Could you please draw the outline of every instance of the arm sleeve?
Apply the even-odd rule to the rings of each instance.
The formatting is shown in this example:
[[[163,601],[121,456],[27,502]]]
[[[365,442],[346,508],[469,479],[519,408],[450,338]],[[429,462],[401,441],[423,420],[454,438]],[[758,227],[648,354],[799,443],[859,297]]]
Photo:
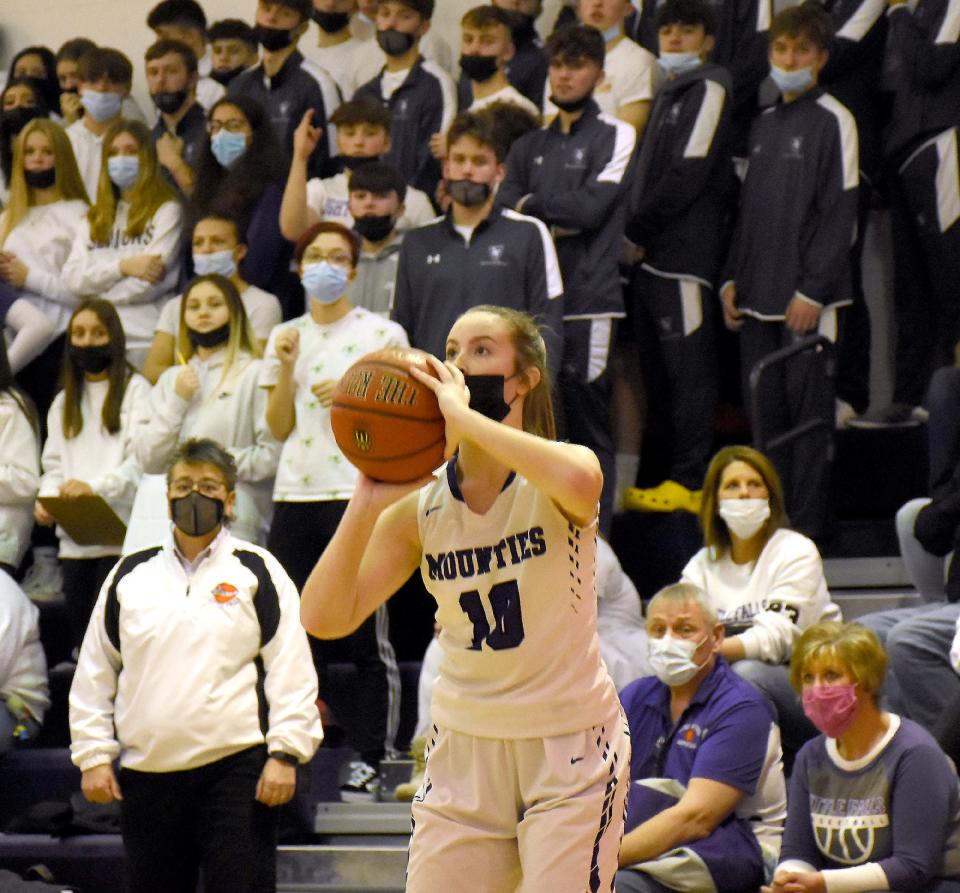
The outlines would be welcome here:
[[[21,298],[15,301],[8,310],[5,321],[7,326],[15,331],[15,336],[7,348],[9,362],[13,372],[17,373],[44,350],[55,336],[55,326],[52,320],[25,299]]]
[[[912,84],[921,88],[935,89],[946,83],[960,64],[960,0],[948,0],[940,26],[931,34],[917,21],[906,3],[891,9],[889,17],[890,38],[900,55],[904,74]]]
[[[836,79],[853,71],[868,62],[872,49],[864,43],[864,39],[882,19],[887,7],[885,0],[861,0],[858,6],[837,31],[830,46],[828,62],[820,74],[820,82],[826,84],[832,83]]]
[[[265,414],[268,395],[265,389],[256,385],[260,378],[260,364],[256,363],[256,369],[247,374],[255,374],[254,385],[250,390],[254,420],[254,442],[244,447],[230,447],[229,451],[236,462],[238,479],[252,483],[268,479],[276,474],[282,444],[273,437],[267,424]]]
[[[623,185],[633,154],[636,139],[634,128],[622,122],[615,122],[603,141],[593,147],[591,171],[579,188],[565,192],[541,191],[533,194],[523,207],[523,212],[539,218],[548,224],[570,229],[594,230],[600,227],[609,215],[614,205],[622,199]]]
[[[806,628],[819,620],[830,604],[824,579],[822,559],[811,541],[803,541],[800,548],[787,551],[775,569],[769,588],[757,594],[766,601],[767,608],[753,618],[753,625],[739,636],[744,646],[747,658],[760,660],[770,663],[782,663],[789,658],[795,642]]]
[[[268,752],[278,750],[295,755],[303,762],[309,761],[319,745],[323,735],[316,703],[318,684],[305,632],[299,621],[299,598],[294,585],[275,560],[267,564],[277,593],[279,614],[279,621],[273,637],[260,649],[265,669],[264,689],[268,706],[268,720],[267,743]]]
[[[744,701],[729,710],[712,725],[708,734],[697,749],[690,776],[704,778],[728,785],[749,795],[755,793],[766,757],[771,725],[771,718],[765,707],[757,702]]]
[[[410,253],[408,249],[408,242],[406,239],[400,248],[393,305],[391,312],[391,318],[404,328],[412,346],[418,347],[413,337],[415,320],[414,292],[410,280]]]
[[[552,381],[556,382],[560,369],[563,339],[563,311],[562,282],[554,244],[544,224],[537,220],[532,220],[539,234],[539,240],[532,240],[535,245],[539,244],[540,251],[531,250],[527,260],[525,293],[528,311],[542,327],[542,334],[547,350],[548,368]]]
[[[107,469],[87,482],[95,492],[111,505],[121,502],[132,503],[142,474],[142,470],[133,450],[133,434],[139,412],[149,403],[151,389],[149,383],[141,376],[135,373],[128,382],[124,400],[121,409],[121,434],[123,441],[123,460],[118,467]]]
[[[815,213],[817,218],[810,236],[801,248],[799,281],[795,290],[821,304],[828,304],[848,257],[855,233],[859,174],[859,153],[856,123],[849,111],[826,93],[819,102],[833,114],[836,126],[829,131],[831,137],[820,161]]]
[[[627,227],[627,236],[637,245],[646,245],[663,227],[666,222],[680,215],[693,203],[713,177],[718,176],[717,155],[728,148],[723,132],[729,128],[729,114],[727,93],[723,86],[713,80],[705,79],[697,86],[696,97],[690,97],[684,108],[686,120],[674,146],[670,167],[655,183],[647,183],[643,195],[636,196],[633,204],[636,209]],[[651,133],[649,138],[654,139],[658,135]]]
[[[178,442],[183,421],[190,404],[175,393],[175,381],[181,367],[176,366],[165,371],[152,390],[144,412],[138,412],[133,431],[133,451],[135,459],[146,473],[157,474],[163,471]]]
[[[110,288],[123,278],[119,268],[119,260],[112,251],[101,251],[99,247],[93,243],[90,235],[89,224],[86,220],[75,237],[70,253],[65,262],[62,271],[63,280],[72,295],[98,294]]]
[[[819,870],[823,863],[823,859],[816,845],[810,811],[806,751],[801,751],[797,757],[789,783],[788,808],[780,854],[780,867],[790,862],[801,862],[812,870]]]
[[[36,434],[28,418],[12,401],[6,401],[0,408],[0,503],[19,504],[32,504],[38,492],[40,481],[39,448]]]
[[[308,161],[308,177],[316,176],[321,177],[325,175],[331,156],[336,153],[336,129],[329,124],[329,118],[340,104],[339,90],[326,72],[319,71],[312,65],[303,66],[303,70],[310,74],[314,82],[314,89],[310,90],[303,106],[296,118],[290,122],[292,127],[299,123],[303,113],[310,107],[314,110],[313,121],[315,125],[320,121],[325,133]],[[288,149],[292,146],[293,133],[292,128],[285,138]]]
[[[115,567],[101,590],[84,637],[69,697],[69,711],[71,735],[71,756],[74,763],[83,771],[111,762],[118,756],[120,749],[114,725],[114,712],[118,678],[121,666],[120,655],[108,638],[105,626],[105,608],[108,591],[116,571]]]
[[[62,469],[64,440],[62,427],[63,399],[63,391],[60,391],[55,398],[47,414],[47,437],[44,443],[41,456],[42,477],[41,475],[38,495],[49,496],[58,496],[59,488],[64,481]]]
[[[496,204],[502,207],[514,209],[519,201],[529,192],[526,181],[526,174],[528,170],[526,153],[527,140],[520,139],[514,142],[510,148],[505,162],[506,172],[506,177],[497,190],[496,199]]]

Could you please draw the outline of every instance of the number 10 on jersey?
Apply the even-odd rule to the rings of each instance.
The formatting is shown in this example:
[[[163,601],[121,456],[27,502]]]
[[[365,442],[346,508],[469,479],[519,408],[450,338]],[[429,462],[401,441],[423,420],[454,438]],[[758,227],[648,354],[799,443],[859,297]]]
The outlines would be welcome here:
[[[524,631],[519,590],[516,579],[495,584],[489,591],[488,598],[495,624],[492,630],[488,620],[479,591],[473,590],[463,592],[459,599],[460,606],[473,625],[473,637],[470,650],[481,651],[484,643],[493,650],[504,650],[517,647],[524,640]]]

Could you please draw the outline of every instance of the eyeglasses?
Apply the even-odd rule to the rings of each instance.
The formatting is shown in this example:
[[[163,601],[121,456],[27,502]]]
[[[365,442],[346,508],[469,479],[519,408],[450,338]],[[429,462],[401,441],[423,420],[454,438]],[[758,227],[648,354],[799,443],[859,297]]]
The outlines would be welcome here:
[[[230,119],[224,122],[212,120],[207,123],[207,132],[211,135],[215,135],[223,129],[231,133],[242,133],[249,130],[249,125],[245,120],[237,119]]]
[[[171,496],[175,498],[181,498],[189,495],[192,491],[196,490],[206,497],[214,498],[226,491],[226,484],[221,481],[210,479],[204,479],[197,481],[186,478],[181,478],[171,482],[168,489]]]
[[[352,258],[350,254],[342,251],[335,251],[326,254],[320,250],[307,249],[302,258],[302,263],[307,264],[317,263],[325,261],[335,266],[348,267],[352,266]]]

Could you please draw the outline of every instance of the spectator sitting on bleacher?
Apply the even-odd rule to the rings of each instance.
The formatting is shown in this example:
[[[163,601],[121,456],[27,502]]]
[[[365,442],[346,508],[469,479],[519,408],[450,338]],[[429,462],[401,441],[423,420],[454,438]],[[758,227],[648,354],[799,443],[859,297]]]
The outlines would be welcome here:
[[[786,804],[779,731],[768,702],[733,672],[722,656],[724,629],[705,592],[688,583],[678,583],[659,592],[648,605],[646,626],[649,637],[649,659],[657,678],[639,679],[620,693],[632,736],[631,789],[616,885],[617,893],[663,893],[670,890],[699,891],[756,891],[778,858]]]
[[[776,471],[766,456],[744,445],[724,448],[713,457],[704,482],[700,519],[706,545],[686,564],[681,578],[705,591],[727,631],[719,652],[738,674],[758,688],[772,704],[782,732],[785,749],[790,756],[816,732],[803,713],[790,686],[788,664],[794,643],[804,629],[822,619],[840,619],[839,609],[830,599],[819,554],[813,541],[788,528],[782,488]]]
[[[850,893],[884,890],[956,893],[960,890],[960,799],[956,769],[925,730],[909,720],[881,710],[877,700],[886,667],[886,656],[876,636],[860,625],[825,622],[808,628],[797,642],[791,665],[791,683],[803,698],[804,710],[822,733],[801,750],[791,778],[789,808],[779,864],[771,884],[762,893],[810,893],[823,890]]]
[[[0,756],[12,747],[25,743],[36,736],[46,710],[50,706],[46,662],[39,636],[39,611],[11,576],[0,564],[0,703]]]
[[[349,206],[348,178],[351,173],[368,164],[382,160],[390,150],[391,113],[387,107],[369,97],[354,100],[341,105],[330,119],[336,127],[338,153],[344,169],[331,177],[307,179],[308,162],[321,135],[321,129],[313,124],[311,111],[306,113],[294,135],[294,150],[280,211],[280,228],[286,238],[294,242],[312,225],[322,220],[340,223],[349,228],[353,226],[353,216]],[[398,230],[405,231],[424,224],[435,218],[436,213],[428,196],[420,190],[407,185],[404,211],[396,225]]]
[[[285,317],[296,314],[301,306],[302,292],[290,268],[292,246],[281,234],[279,217],[287,164],[267,109],[258,102],[243,95],[228,97],[216,103],[209,113],[207,128],[210,138],[197,163],[197,182],[186,212],[186,232],[193,232],[197,221],[210,215],[237,220],[239,241],[248,248],[239,262],[238,271],[244,281],[278,297]]]
[[[163,545],[129,555],[118,563],[100,594],[82,648],[70,694],[71,756],[82,773],[82,792],[95,803],[120,801],[130,889],[143,893],[193,892],[202,865],[206,893],[262,893],[275,890],[277,809],[294,794],[297,765],[310,761],[323,735],[316,706],[317,681],[299,618],[297,591],[273,555],[230,534],[222,525],[234,510],[237,470],[231,455],[214,441],[198,439],[182,443],[167,469],[167,494],[173,529]],[[119,779],[110,765],[119,758]]]
[[[149,399],[149,383],[127,365],[125,354],[125,336],[115,307],[106,300],[94,298],[80,302],[67,325],[68,337],[61,375],[63,389],[55,398],[48,414],[47,438],[43,448],[40,495],[72,500],[99,495],[123,522],[127,524],[142,470],[134,458],[131,440],[137,410]],[[79,648],[101,586],[120,554],[120,544],[76,543],[61,526],[56,527],[72,647]],[[34,517],[40,525],[52,525],[58,519],[37,500]]]

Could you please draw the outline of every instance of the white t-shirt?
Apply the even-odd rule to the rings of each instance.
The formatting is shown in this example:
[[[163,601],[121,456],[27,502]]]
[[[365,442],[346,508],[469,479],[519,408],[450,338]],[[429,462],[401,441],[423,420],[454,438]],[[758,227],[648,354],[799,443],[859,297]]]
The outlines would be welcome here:
[[[55,330],[58,335],[64,331],[78,298],[67,286],[62,275],[62,269],[77,236],[86,226],[87,205],[80,199],[30,207],[26,214],[5,240],[1,250],[12,252],[27,266],[29,272],[21,295],[55,322]]]
[[[279,378],[280,364],[275,347],[276,335],[290,325],[299,331],[299,355],[294,369],[296,422],[283,444],[274,489],[274,501],[313,502],[348,499],[353,491],[357,475],[356,469],[343,455],[336,443],[330,422],[330,409],[319,404],[311,389],[311,385],[328,380],[339,380],[349,367],[366,354],[388,346],[408,346],[407,334],[398,324],[356,306],[342,318],[331,324],[317,324],[309,313],[273,330],[266,349],[260,385],[265,388],[274,386]]]
[[[819,621],[841,619],[840,610],[830,598],[823,572],[822,560],[813,541],[799,533],[788,529],[779,529],[771,536],[756,562],[737,565],[727,552],[717,560],[711,559],[706,546],[693,556],[682,572],[682,581],[692,583],[706,592],[718,613],[718,620],[728,628],[728,635],[738,635],[744,646],[747,658],[773,663],[783,663],[789,659],[795,642],[806,628]]]
[[[124,523],[128,523],[133,501],[142,471],[133,454],[132,435],[137,412],[141,411],[149,399],[151,385],[141,376],[135,373],[128,382],[121,405],[120,428],[116,433],[108,433],[102,422],[102,412],[109,388],[109,381],[84,382],[80,404],[83,426],[75,437],[65,438],[63,430],[63,414],[64,392],[60,391],[55,398],[48,413],[48,433],[41,460],[43,471],[40,487],[40,496],[57,496],[61,485],[67,480],[74,479],[88,483],[96,494],[105,500]],[[102,545],[82,546],[73,541],[59,525],[56,530],[60,543],[59,555],[64,558],[92,558],[120,554],[120,547]]]
[[[282,314],[279,301],[274,295],[250,284],[240,295],[243,305],[256,337],[261,341],[266,341],[273,327],[281,322]],[[167,301],[162,307],[155,331],[176,337],[178,333],[182,296],[178,295]]]
[[[630,38],[624,37],[613,48],[607,50],[604,67],[605,78],[594,91],[593,98],[603,112],[615,116],[621,107],[637,101],[651,101],[662,76],[655,56]],[[550,89],[549,80],[545,84],[544,117],[554,115],[559,109],[549,101]]]
[[[349,178],[345,171],[328,178],[312,178],[307,183],[307,204],[322,220],[339,222],[351,229],[353,225],[353,218],[348,209],[349,192],[348,187]],[[404,213],[397,222],[396,229],[401,233],[424,224],[436,218],[437,214],[425,193],[411,186],[407,186],[404,202],[405,208]]]
[[[360,40],[354,36],[343,43],[326,47],[308,45],[309,41],[302,41],[298,48],[306,59],[325,69],[337,84],[344,99],[350,99],[358,88],[376,77],[384,63],[382,52],[375,42]]]
[[[481,99],[474,99],[468,111],[475,112],[496,103],[501,102],[516,105],[529,112],[539,118],[540,112],[536,105],[512,86],[508,84],[507,86],[488,96]]]
[[[71,142],[81,178],[91,202],[95,202],[102,160],[103,142],[103,135],[98,136],[86,127],[82,117],[66,128],[67,135]]]

